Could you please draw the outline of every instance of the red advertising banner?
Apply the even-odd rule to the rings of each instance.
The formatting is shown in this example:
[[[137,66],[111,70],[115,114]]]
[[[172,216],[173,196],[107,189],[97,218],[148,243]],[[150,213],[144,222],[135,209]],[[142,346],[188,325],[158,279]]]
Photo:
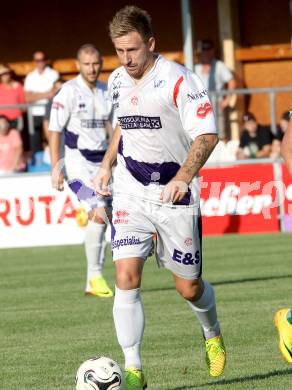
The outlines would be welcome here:
[[[205,168],[201,170],[201,208],[203,219],[203,233],[207,235],[231,233],[275,232],[279,231],[278,209],[278,204],[276,196],[276,186],[274,175],[273,164],[256,164],[252,165],[236,165],[227,167]]]

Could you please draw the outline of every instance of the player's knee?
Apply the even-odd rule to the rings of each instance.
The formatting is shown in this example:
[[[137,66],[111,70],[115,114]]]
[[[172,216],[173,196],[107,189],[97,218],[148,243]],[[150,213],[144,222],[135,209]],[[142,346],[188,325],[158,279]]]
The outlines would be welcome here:
[[[116,284],[118,288],[126,290],[135,289],[139,287],[141,282],[141,278],[139,274],[133,270],[128,269],[121,267],[120,266],[118,270],[117,268],[116,277]]]
[[[97,212],[95,211],[97,210],[90,210],[88,214],[88,219],[92,221],[93,222],[100,224],[104,224],[105,222],[103,217]]]
[[[195,301],[201,297],[203,290],[202,284],[198,281],[194,281],[190,283],[180,284],[176,284],[176,288],[179,294],[186,300],[191,301]]]

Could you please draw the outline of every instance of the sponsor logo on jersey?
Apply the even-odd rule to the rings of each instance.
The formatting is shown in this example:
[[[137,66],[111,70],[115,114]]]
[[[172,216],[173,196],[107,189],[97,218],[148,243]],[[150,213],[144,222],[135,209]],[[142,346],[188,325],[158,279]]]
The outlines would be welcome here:
[[[201,99],[208,95],[208,90],[206,89],[202,90],[204,91],[194,92],[196,93],[190,92],[192,93],[187,94],[187,96],[190,102]]]
[[[113,223],[116,224],[126,224],[128,223],[128,219],[127,218],[129,214],[126,210],[117,210],[115,213],[116,218],[115,218]]]
[[[200,253],[198,249],[193,257],[193,254],[189,252],[185,253],[179,250],[175,249],[174,249],[172,257],[172,260],[178,263],[186,265],[194,265],[194,263],[197,264],[200,262]]]
[[[202,104],[197,108],[197,112],[196,113],[199,118],[203,119],[209,114],[212,112],[212,108],[210,103],[208,102],[204,103],[206,104]]]
[[[166,85],[166,81],[164,80],[154,80],[154,88],[162,88]]]
[[[118,249],[122,246],[127,246],[138,245],[141,243],[140,238],[139,238],[135,236],[130,236],[132,237],[126,236],[128,237],[116,240],[112,240],[111,243],[112,249]]]
[[[131,99],[131,103],[134,105],[138,105],[138,97],[137,96],[133,96]]]
[[[187,237],[184,242],[187,246],[191,246],[193,241],[191,237]]]
[[[86,120],[88,119],[82,119],[81,122],[81,127],[84,128],[89,128],[87,129],[96,128],[104,128],[105,124],[105,120],[101,119],[92,119]]]
[[[52,104],[52,108],[58,110],[60,108],[64,109],[64,105],[59,102],[53,102]]]
[[[130,116],[118,117],[119,122],[122,129],[126,130],[131,129],[158,129],[162,128],[160,117],[149,117],[137,115],[138,116]]]

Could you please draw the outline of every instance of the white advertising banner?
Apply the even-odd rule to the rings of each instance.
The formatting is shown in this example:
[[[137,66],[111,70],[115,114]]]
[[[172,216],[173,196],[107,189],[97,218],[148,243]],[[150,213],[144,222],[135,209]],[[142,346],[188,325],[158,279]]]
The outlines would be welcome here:
[[[80,244],[84,239],[84,228],[78,226],[75,217],[75,211],[79,204],[76,197],[66,185],[64,192],[58,192],[51,187],[50,175],[46,174],[28,175],[30,174],[23,174],[14,176],[0,178],[0,248],[25,247],[55,245]]]

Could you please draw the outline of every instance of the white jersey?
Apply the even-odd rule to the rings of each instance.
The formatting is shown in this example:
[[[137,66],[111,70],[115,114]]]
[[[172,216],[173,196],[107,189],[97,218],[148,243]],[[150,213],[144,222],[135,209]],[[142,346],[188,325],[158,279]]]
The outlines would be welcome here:
[[[114,195],[118,194],[137,197],[157,203],[161,202],[159,198],[163,188],[175,175],[187,158],[193,140],[198,136],[204,134],[217,133],[213,113],[207,91],[198,77],[182,66],[159,56],[153,67],[138,84],[129,76],[124,67],[120,67],[111,74],[109,81],[109,91],[121,129],[121,138],[119,146],[118,163],[114,177]],[[181,203],[185,205],[193,204],[199,207],[199,191],[198,178],[196,177],[189,186],[189,191]]]
[[[65,131],[65,154],[74,156],[75,153],[82,154],[86,160],[96,163],[100,163],[105,153],[107,145],[105,125],[105,121],[108,120],[111,113],[111,106],[107,91],[107,86],[103,83],[97,81],[96,88],[93,90],[88,87],[80,74],[77,77],[65,83],[55,97],[54,96],[50,117],[49,130],[59,132]]]

